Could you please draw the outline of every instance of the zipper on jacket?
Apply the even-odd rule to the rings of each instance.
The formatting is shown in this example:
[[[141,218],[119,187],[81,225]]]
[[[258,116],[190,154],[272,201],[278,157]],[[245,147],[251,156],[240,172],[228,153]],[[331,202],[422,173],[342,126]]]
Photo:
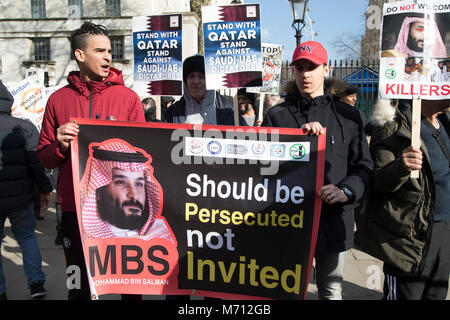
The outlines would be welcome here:
[[[87,84],[89,92],[89,118],[91,118],[92,108],[92,96],[91,85],[89,81],[88,80]]]

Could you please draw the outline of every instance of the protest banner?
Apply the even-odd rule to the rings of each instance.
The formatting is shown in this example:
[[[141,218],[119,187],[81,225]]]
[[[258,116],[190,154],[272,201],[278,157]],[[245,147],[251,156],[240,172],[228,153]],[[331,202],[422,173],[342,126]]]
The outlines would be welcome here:
[[[263,79],[262,87],[253,87],[248,89],[247,92],[264,93],[269,93],[278,94],[279,90],[281,75],[282,63],[283,49],[283,45],[274,44],[270,43],[262,43],[262,81]]]
[[[262,122],[263,118],[263,113],[265,97],[265,94],[279,94],[282,64],[283,46],[275,44],[267,43],[262,43],[262,77],[263,82],[262,87],[252,87],[247,89],[248,92],[260,93],[259,100],[258,115],[257,119]]]
[[[26,69],[25,70],[25,78],[31,77],[32,76],[36,76],[38,82],[35,83],[38,84],[39,84],[44,87],[45,85],[45,70],[41,68],[31,67]]]
[[[34,75],[26,78],[19,83],[11,84],[5,83],[6,88],[8,89],[14,98],[14,103],[11,109],[11,115],[18,118],[30,120],[37,128],[40,131],[47,101],[49,96],[62,86],[48,87],[44,87],[39,78]]]
[[[231,299],[305,299],[315,249],[322,202],[316,193],[323,184],[324,171],[325,135],[308,136],[295,129],[237,127],[155,123],[136,123],[86,119],[71,119],[77,121],[80,131],[71,148],[76,205],[82,241],[93,298],[106,293],[140,294],[198,295]]]
[[[132,22],[134,57],[134,80],[133,89],[141,96],[145,97],[149,95],[182,95],[182,14],[169,14],[171,15],[149,16],[143,16],[133,17]]]
[[[202,6],[203,35],[205,55],[205,68],[207,89],[218,89],[248,87],[258,87],[262,85],[262,68],[261,45],[260,17],[259,4],[246,4],[242,5],[216,6]]]
[[[450,6],[446,0],[418,1],[413,0],[391,3],[384,3],[383,14],[381,45],[379,94],[382,98],[393,99],[413,99],[412,112],[415,116],[412,125],[413,146],[418,147],[420,143],[420,125],[421,99],[436,100],[446,99],[450,94],[450,74],[447,70],[450,66],[450,59],[446,48],[450,46]],[[411,178],[419,178],[419,173],[417,169],[411,172]]]
[[[446,0],[438,0],[426,1],[421,0],[417,1],[404,1],[384,4],[381,43],[380,76],[379,94],[382,98],[397,99],[414,99],[420,96],[421,99],[438,100],[447,98],[450,93],[450,75],[448,71],[450,67],[450,61],[448,49],[450,45],[450,6]]]

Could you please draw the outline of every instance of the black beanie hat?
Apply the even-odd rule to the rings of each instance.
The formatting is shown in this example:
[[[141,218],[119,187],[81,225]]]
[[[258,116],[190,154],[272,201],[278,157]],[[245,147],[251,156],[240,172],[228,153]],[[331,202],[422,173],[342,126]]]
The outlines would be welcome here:
[[[349,84],[345,89],[344,92],[346,95],[351,95],[357,93],[359,90],[359,88],[355,86]]]
[[[248,92],[247,93],[246,88],[239,88],[237,92],[237,96],[241,96],[241,95],[246,97],[251,101],[252,105],[255,105],[256,98],[256,94],[254,93]]]
[[[183,81],[186,82],[187,76],[191,73],[197,71],[202,73],[205,74],[204,59],[205,58],[201,55],[197,54],[197,55],[192,56],[185,59],[183,63]]]

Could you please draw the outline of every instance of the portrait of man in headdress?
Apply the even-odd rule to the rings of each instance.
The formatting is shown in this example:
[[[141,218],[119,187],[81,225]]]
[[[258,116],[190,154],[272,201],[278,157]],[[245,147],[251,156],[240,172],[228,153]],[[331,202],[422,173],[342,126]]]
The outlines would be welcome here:
[[[408,57],[415,56],[423,56],[425,31],[425,19],[418,17],[406,17],[403,22],[399,35],[397,43],[394,48],[397,51]],[[433,50],[433,57],[440,58],[447,56],[447,52],[437,25],[433,23],[435,27],[434,34],[435,38]]]
[[[153,169],[150,164],[152,160],[151,156],[143,150],[134,147],[125,141],[118,139],[113,139],[98,143],[92,143],[89,147],[90,152],[81,188],[81,203],[83,238],[121,238],[136,237],[146,240],[157,238],[167,239],[175,244],[175,239],[172,232],[165,219],[161,216],[163,192],[160,185],[153,175]]]
[[[447,57],[447,51],[438,25],[435,20],[431,22],[433,30],[426,29],[426,21],[422,14],[411,14],[410,16],[398,15],[386,16],[383,26],[384,30],[383,29],[382,57],[396,56],[405,57],[424,57],[424,53],[425,37],[429,37],[433,39],[432,56],[431,58],[440,58]],[[395,25],[401,16],[404,16],[399,29]],[[395,37],[396,40],[391,39]]]

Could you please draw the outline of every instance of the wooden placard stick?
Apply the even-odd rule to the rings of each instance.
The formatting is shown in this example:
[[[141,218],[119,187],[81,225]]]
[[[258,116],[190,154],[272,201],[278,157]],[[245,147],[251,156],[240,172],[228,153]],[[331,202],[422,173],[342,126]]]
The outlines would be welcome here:
[[[412,110],[412,124],[411,141],[411,145],[414,147],[419,149],[421,144],[420,132],[421,116],[421,100],[420,98],[418,99],[413,99]],[[419,178],[419,170],[413,170],[410,174],[411,178]]]
[[[239,126],[239,111],[238,100],[238,96],[237,91],[233,97],[233,101],[234,117],[234,124],[235,126]]]
[[[259,106],[258,112],[258,116],[257,120],[262,122],[263,114],[264,103],[265,97],[265,93],[261,93],[260,95]]]
[[[155,96],[156,110],[156,118],[157,120],[161,120],[161,96],[157,95],[159,96]]]

